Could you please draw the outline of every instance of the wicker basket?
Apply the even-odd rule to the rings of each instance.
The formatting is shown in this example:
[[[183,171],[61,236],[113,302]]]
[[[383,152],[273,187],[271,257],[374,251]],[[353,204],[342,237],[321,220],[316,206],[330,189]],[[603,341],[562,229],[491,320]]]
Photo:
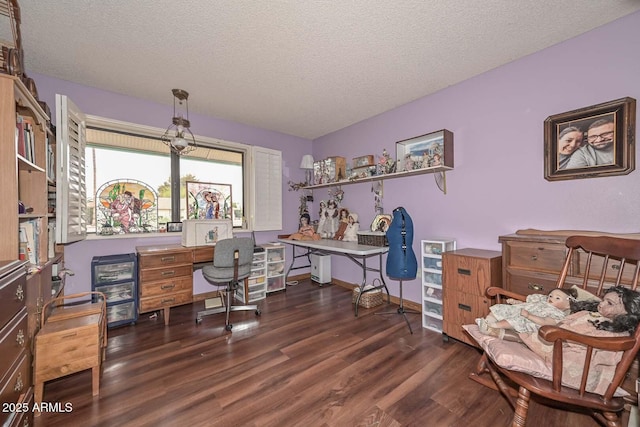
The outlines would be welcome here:
[[[358,231],[358,244],[373,246],[380,246],[378,247],[388,246],[388,243],[385,232],[375,231],[370,231],[362,232]]]
[[[370,308],[378,306],[383,303],[383,295],[382,291],[378,289],[379,290],[369,291],[364,293],[361,297],[359,302],[359,306],[365,308]],[[355,304],[360,291],[360,287],[354,287],[352,294],[352,304]]]

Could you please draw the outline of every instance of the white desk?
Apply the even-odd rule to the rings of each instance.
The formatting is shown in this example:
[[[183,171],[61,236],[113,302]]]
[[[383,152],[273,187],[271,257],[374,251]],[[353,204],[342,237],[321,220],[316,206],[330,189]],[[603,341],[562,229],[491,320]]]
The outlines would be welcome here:
[[[310,253],[321,254],[333,254],[345,256],[361,267],[363,275],[362,281],[360,285],[360,292],[357,298],[354,309],[354,313],[357,318],[360,297],[364,293],[380,289],[384,289],[387,294],[387,301],[390,302],[390,295],[383,276],[383,267],[382,254],[388,252],[388,247],[382,247],[357,244],[357,242],[347,242],[329,239],[313,240],[302,240],[278,239],[278,241],[293,246],[293,255],[291,259],[291,263],[286,273],[285,280],[289,275],[291,270],[310,267],[311,263],[309,257]],[[367,282],[367,271],[379,273],[380,285],[370,287],[365,289]],[[378,268],[367,266],[367,258],[378,256],[379,262]],[[303,257],[307,258],[307,265],[294,266],[296,260]],[[304,253],[300,254],[296,254],[296,247],[300,247],[306,249]]]

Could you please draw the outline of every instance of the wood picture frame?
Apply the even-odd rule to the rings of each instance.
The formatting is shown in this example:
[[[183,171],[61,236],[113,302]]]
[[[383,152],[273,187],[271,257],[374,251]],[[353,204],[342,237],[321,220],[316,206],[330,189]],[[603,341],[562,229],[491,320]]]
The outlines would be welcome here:
[[[635,131],[636,99],[626,97],[588,107],[550,116],[544,122],[544,178],[549,181],[599,177],[630,174],[635,168]]]
[[[396,151],[397,171],[399,172],[430,168],[453,168],[453,133],[447,129],[443,129],[438,131],[408,139],[396,142]]]
[[[198,182],[186,181],[187,219],[233,219],[232,186],[229,184]]]
[[[182,222],[168,222],[166,225],[166,231],[169,232],[182,232]]]

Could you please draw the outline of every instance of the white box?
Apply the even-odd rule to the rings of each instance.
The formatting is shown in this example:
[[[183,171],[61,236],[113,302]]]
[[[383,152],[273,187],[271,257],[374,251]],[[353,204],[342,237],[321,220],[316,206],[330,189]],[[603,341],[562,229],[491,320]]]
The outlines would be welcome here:
[[[194,219],[192,220],[184,220],[182,223],[182,246],[188,247],[199,246],[210,246],[215,245],[217,241],[233,237],[233,232],[232,221],[229,219],[222,220],[210,219]]]
[[[331,282],[331,259],[330,255],[324,255],[310,254],[311,268],[311,279],[316,282],[323,284]]]

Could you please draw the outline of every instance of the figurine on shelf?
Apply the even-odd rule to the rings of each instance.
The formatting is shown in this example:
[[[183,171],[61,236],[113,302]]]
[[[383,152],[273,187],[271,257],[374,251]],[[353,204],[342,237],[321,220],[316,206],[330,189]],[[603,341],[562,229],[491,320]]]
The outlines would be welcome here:
[[[348,209],[344,208],[339,208],[339,216],[340,220],[338,229],[334,236],[334,240],[343,240],[344,235],[347,227],[349,223],[349,213]]]
[[[379,157],[378,163],[383,174],[387,174],[395,172],[396,166],[395,162],[388,153],[386,149],[383,149],[382,157]]]
[[[352,212],[348,216],[348,224],[345,230],[342,240],[348,242],[358,242],[358,234],[359,228],[358,215]]]
[[[406,154],[404,158],[404,171],[410,171],[414,169],[414,161],[410,154]]]
[[[315,232],[314,227],[310,223],[310,217],[307,213],[300,216],[300,227],[298,232],[292,234],[288,239],[297,240],[319,240],[321,239],[320,235]]]

